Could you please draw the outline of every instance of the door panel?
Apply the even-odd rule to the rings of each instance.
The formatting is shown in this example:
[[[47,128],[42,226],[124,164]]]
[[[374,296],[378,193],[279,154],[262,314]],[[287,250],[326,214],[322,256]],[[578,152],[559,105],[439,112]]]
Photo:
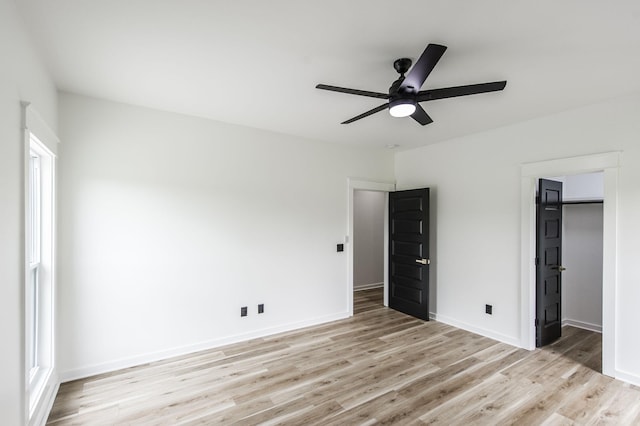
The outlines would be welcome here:
[[[429,261],[429,189],[418,189],[414,190],[393,192],[389,194],[389,304],[391,308],[424,320],[428,320],[429,292]]]
[[[397,263],[392,266],[392,273],[397,277],[406,277],[415,280],[422,280],[423,274],[423,269],[420,267],[415,267],[415,265],[404,265]]]
[[[392,246],[392,250],[396,255],[400,255],[414,257],[419,258],[417,257],[422,257],[423,249],[422,244],[416,243],[407,242],[393,241]]]
[[[539,179],[537,210],[537,232],[536,243],[537,247],[536,270],[536,347],[547,345],[561,336],[561,297],[562,281],[561,277],[562,265],[562,182]]]

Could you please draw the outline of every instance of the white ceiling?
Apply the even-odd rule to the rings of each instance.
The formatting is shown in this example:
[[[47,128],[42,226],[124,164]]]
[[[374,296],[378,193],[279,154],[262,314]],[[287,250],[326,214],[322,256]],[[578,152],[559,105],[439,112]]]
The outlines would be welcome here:
[[[401,149],[424,145],[562,111],[640,90],[640,0],[561,0],[410,0],[398,3],[388,0],[224,0],[18,0],[21,10],[57,86],[61,90],[321,140],[378,147],[399,143]],[[383,103],[379,100],[314,89],[317,83],[384,92],[397,77],[391,63],[402,56],[417,59],[428,43],[445,44],[448,49],[422,88],[426,89],[507,79],[507,88],[501,92],[422,103],[435,123],[422,127],[409,118],[392,118],[384,111],[349,125],[339,123]]]

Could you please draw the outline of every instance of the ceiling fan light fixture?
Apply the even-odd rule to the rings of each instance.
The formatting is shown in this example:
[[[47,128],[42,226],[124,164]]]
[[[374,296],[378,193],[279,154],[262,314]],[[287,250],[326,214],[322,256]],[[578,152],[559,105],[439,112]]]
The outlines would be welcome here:
[[[389,107],[389,111],[391,116],[396,117],[406,117],[411,115],[415,112],[416,108],[416,101],[412,99],[397,99],[390,102]]]

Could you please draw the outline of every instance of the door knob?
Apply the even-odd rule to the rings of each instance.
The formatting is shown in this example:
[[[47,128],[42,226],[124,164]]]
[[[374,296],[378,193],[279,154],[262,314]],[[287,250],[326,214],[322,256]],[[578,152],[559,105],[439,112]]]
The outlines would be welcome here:
[[[416,263],[419,263],[425,265],[430,264],[430,260],[428,259],[416,259]]]
[[[566,270],[566,268],[560,265],[555,265],[550,268],[552,269],[556,269],[561,272],[565,270]]]

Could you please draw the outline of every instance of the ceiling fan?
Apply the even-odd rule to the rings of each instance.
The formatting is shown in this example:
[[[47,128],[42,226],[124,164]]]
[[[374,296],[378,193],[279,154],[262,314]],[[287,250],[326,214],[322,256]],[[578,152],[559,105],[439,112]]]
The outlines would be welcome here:
[[[361,119],[388,108],[391,115],[395,117],[403,117],[410,116],[422,126],[434,122],[419,103],[434,100],[503,90],[506,85],[506,81],[501,81],[427,90],[419,90],[448,47],[436,44],[429,44],[413,67],[409,70],[412,64],[411,58],[403,58],[396,60],[393,65],[400,76],[390,87],[388,93],[381,93],[340,87],[322,84],[318,84],[315,88],[319,89],[389,100],[383,104],[341,123],[348,124]]]

